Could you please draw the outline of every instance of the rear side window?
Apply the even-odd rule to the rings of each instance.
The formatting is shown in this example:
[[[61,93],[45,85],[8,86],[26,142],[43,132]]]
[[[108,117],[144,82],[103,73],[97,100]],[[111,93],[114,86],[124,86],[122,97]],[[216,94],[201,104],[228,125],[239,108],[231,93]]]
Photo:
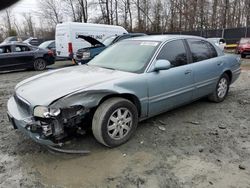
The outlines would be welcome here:
[[[188,39],[187,41],[191,51],[193,62],[197,62],[201,61],[215,57],[217,57],[217,53],[215,49],[209,42],[201,40],[195,39]]]
[[[15,52],[23,52],[30,51],[29,47],[20,45],[17,45],[15,48]]]
[[[168,42],[161,50],[157,58],[158,59],[164,59],[170,61],[171,65],[174,67],[175,67],[187,64],[187,55],[186,50],[184,44],[182,40],[176,40],[174,41]]]

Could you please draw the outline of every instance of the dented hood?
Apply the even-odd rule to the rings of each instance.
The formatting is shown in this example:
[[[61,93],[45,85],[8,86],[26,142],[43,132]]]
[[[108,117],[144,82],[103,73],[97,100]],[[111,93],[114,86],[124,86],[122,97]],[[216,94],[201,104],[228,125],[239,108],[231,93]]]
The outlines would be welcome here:
[[[16,86],[16,94],[24,99],[33,105],[49,105],[54,101],[62,97],[77,91],[90,87],[105,83],[109,81],[118,79],[126,77],[132,74],[132,73],[123,72],[115,70],[111,70],[93,66],[81,65],[83,66],[78,66],[56,70],[57,71],[51,71],[32,77],[21,82]]]

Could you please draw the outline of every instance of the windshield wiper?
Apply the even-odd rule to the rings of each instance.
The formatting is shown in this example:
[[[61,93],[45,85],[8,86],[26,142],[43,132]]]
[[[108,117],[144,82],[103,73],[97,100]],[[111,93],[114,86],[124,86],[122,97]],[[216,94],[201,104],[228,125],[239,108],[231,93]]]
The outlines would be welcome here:
[[[112,70],[116,70],[116,69],[108,67],[100,67],[103,68]]]

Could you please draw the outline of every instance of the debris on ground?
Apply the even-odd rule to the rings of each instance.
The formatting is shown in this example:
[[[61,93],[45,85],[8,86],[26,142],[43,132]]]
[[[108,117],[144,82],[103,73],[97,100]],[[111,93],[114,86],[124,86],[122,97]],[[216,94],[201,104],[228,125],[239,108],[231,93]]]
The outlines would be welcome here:
[[[196,121],[187,121],[185,122],[191,124],[196,125],[200,125],[200,122]]]
[[[242,164],[240,164],[239,167],[239,169],[244,170],[247,168]]]
[[[166,128],[162,126],[158,126],[159,130],[164,131],[166,130]]]
[[[224,124],[220,124],[217,126],[221,129],[226,129],[228,127]]]

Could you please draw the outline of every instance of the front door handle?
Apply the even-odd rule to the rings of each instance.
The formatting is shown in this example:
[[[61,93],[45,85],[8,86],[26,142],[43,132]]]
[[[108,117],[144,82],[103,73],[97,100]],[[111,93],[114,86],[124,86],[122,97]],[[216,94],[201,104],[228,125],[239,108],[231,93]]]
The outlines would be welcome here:
[[[221,61],[216,64],[219,66],[223,65],[223,62]]]
[[[186,70],[185,73],[185,75],[190,74],[191,74],[192,70]]]

